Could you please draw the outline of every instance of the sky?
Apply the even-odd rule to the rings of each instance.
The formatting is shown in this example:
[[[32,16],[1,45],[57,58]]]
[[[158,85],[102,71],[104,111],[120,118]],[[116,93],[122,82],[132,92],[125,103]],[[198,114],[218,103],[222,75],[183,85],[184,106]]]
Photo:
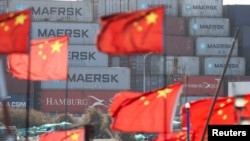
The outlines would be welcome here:
[[[250,5],[250,0],[223,0],[223,5]]]

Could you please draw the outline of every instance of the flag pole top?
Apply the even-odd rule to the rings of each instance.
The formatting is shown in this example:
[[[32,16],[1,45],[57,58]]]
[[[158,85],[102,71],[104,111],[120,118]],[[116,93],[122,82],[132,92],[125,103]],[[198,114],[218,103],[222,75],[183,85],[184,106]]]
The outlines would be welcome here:
[[[185,107],[186,109],[190,109],[190,105],[187,101],[187,103],[185,103]]]

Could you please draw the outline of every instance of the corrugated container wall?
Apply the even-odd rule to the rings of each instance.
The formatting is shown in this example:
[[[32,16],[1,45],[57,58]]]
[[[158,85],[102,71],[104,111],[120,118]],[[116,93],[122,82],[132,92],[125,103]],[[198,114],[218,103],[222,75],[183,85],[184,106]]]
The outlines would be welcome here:
[[[202,74],[205,75],[221,75],[224,69],[224,67],[226,63],[227,57],[205,57],[200,59],[202,65],[201,66]],[[246,64],[245,62],[245,58],[241,57],[231,57],[226,71],[225,74],[226,75],[245,75],[245,68]]]
[[[1,0],[0,3],[0,13],[5,13],[7,9],[6,10],[7,4],[7,0]]]
[[[68,63],[69,67],[108,67],[108,55],[103,53],[99,52],[94,45],[69,45],[68,60],[69,60]]]
[[[93,4],[94,10],[93,9],[94,17],[94,21],[97,22],[98,22],[99,18],[102,16],[118,13],[123,12],[129,11],[133,11],[136,10],[137,3],[136,0],[91,0]]]
[[[223,8],[223,17],[231,19],[230,20],[231,27],[232,26],[249,26],[250,24],[250,20],[249,16],[250,10],[250,5],[224,5]]]
[[[218,37],[222,36],[225,37],[230,35],[230,23],[228,18],[205,18],[197,17],[193,17],[188,19],[188,35],[191,36],[213,36]]]
[[[187,25],[186,19],[182,17],[166,16],[165,17],[165,24],[164,26],[166,30],[165,31],[165,35],[176,36],[184,36],[186,33],[186,23]]]
[[[223,0],[179,0],[180,5],[179,12],[180,13],[179,15],[183,17],[222,17],[223,13]]]
[[[239,30],[238,39],[238,44],[239,48],[249,48],[250,50],[250,39],[249,41],[250,33],[250,25],[248,26],[239,26],[231,27],[231,29],[232,33],[230,34],[234,34],[235,33],[237,28],[239,28],[240,32]]]
[[[192,37],[188,36],[166,36],[165,54],[173,56],[193,56],[194,54],[194,39]]]
[[[43,21],[64,22],[93,22],[93,4],[90,0],[78,1],[44,1],[24,0],[10,0],[9,3],[9,7],[10,11],[13,11],[25,9],[29,7],[33,8],[32,9],[32,21]]]
[[[156,7],[162,5],[165,7],[165,15],[170,16],[178,16],[178,1],[176,0],[136,0],[137,2],[137,10],[139,10],[149,8]]]
[[[231,82],[239,82],[250,81],[250,76],[236,76],[230,75],[232,76],[225,76],[224,83],[225,81],[225,94],[227,94],[228,95],[229,93],[228,88],[229,90],[228,86],[228,83]]]
[[[96,23],[74,23],[68,22],[70,23],[54,22],[32,22],[32,29],[31,37],[34,38],[53,37],[63,35],[68,35],[69,37],[69,44],[82,45],[93,45],[95,44],[95,40],[99,30],[99,25]]]
[[[130,71],[128,68],[124,67],[70,67],[69,69],[68,80],[68,84],[67,81],[42,81],[41,84],[41,89],[44,90],[66,90],[67,87],[70,90],[126,90],[130,89]]]
[[[229,54],[234,38],[230,37],[197,37],[196,40],[196,56],[226,56]],[[238,41],[236,40],[233,51],[231,55],[234,56],[238,56]]]
[[[88,90],[80,91],[68,91],[68,97],[66,100],[66,93],[65,91],[55,90],[52,91],[48,90],[42,90],[40,93],[41,97],[42,98],[36,102],[41,104],[40,105],[40,110],[44,112],[57,113],[65,113],[66,111],[66,105],[67,103],[67,108],[69,113],[78,114],[82,114],[86,112],[88,108],[98,108],[102,110],[104,112],[108,112],[109,107],[112,102],[113,102],[113,98],[118,91],[108,91],[104,90],[100,91],[93,90],[95,91],[86,91]]]
[[[200,74],[199,69],[200,66],[198,65],[200,64],[199,57],[193,56],[159,56],[154,55],[147,59],[151,59],[146,61],[148,63],[149,63],[147,68],[150,68],[150,74],[158,74],[177,75],[181,74],[186,75],[198,75]],[[166,73],[163,72],[165,71]],[[164,64],[165,62],[165,66]]]
[[[232,96],[243,95],[250,94],[250,86],[249,88],[250,84],[250,81],[244,81],[240,82],[228,82],[228,96]]]

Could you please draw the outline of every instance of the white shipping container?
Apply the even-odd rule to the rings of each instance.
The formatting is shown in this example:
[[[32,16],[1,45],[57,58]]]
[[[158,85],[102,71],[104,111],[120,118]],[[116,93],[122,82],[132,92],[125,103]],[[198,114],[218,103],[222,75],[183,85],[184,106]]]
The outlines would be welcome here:
[[[156,7],[162,5],[165,7],[165,15],[170,16],[178,16],[178,1],[176,0],[137,0],[137,10],[139,10],[149,8]]]
[[[68,80],[68,84],[67,81],[42,81],[41,84],[41,89],[44,90],[66,90],[67,87],[70,90],[126,90],[130,89],[130,71],[128,68],[124,67],[70,67],[72,68],[69,68]]]
[[[230,23],[228,18],[208,18],[195,17],[188,19],[188,35],[191,36],[213,36],[217,37],[223,36],[225,37],[230,35]]]
[[[169,75],[180,75],[178,74],[185,75],[198,75],[200,74],[199,63],[200,65],[199,57],[189,56],[178,56],[180,57],[173,56],[169,56],[165,57],[161,56],[157,59],[154,59],[154,62],[151,62],[151,63],[156,65],[151,65],[151,74],[165,74],[163,73],[164,71]],[[165,62],[165,66],[164,67],[164,62]],[[166,67],[165,69],[163,68]],[[165,61],[164,60],[165,58]]]
[[[68,59],[68,63],[69,67],[108,67],[108,55],[100,52],[97,50],[95,46],[91,45],[69,45]]]
[[[223,0],[179,0],[180,6],[180,13],[179,15],[183,17],[223,17]]]
[[[32,22],[32,29],[31,37],[34,38],[49,37],[53,37],[63,35],[68,35],[69,37],[69,44],[82,45],[93,45],[95,44],[95,40],[99,30],[99,25],[96,23],[69,23],[51,22]]]
[[[230,37],[197,37],[196,40],[196,56],[227,56],[229,53],[231,49],[234,38]],[[238,42],[236,39],[232,53],[232,56],[238,56]]]
[[[244,95],[249,94],[250,94],[250,81],[244,81],[246,82],[241,81],[243,82],[228,82],[228,96]]]
[[[93,4],[90,0],[78,1],[44,1],[24,0],[9,0],[9,10],[12,11],[21,10],[30,7],[32,8],[32,21],[47,21],[66,22],[93,22]]]
[[[204,60],[202,60],[204,71],[204,75],[221,75],[224,69],[225,64],[226,66],[227,57],[204,57]],[[245,75],[245,71],[246,65],[245,58],[243,57],[231,57],[226,70],[225,75]]]

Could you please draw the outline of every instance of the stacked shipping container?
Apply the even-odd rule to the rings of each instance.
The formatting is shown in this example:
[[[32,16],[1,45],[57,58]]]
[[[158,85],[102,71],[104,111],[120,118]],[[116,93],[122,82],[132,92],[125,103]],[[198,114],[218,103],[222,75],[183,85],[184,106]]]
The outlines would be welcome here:
[[[237,12],[234,8],[221,5],[223,0],[181,0],[177,1],[169,0],[94,0],[72,1],[45,1],[23,0],[11,0],[9,4],[10,10],[16,10],[31,7],[33,8],[32,38],[37,38],[55,36],[67,34],[70,38],[69,53],[69,73],[71,80],[77,80],[77,82],[69,82],[68,91],[69,96],[80,101],[90,95],[97,96],[104,94],[109,97],[119,91],[129,89],[137,91],[148,91],[181,80],[185,82],[185,89],[179,104],[183,104],[187,101],[213,96],[217,88],[233,39],[233,29],[242,22],[248,23],[248,21],[242,21],[238,20]],[[105,54],[98,52],[95,47],[95,38],[99,30],[99,25],[98,21],[100,16],[127,11],[139,10],[146,8],[158,6],[159,5],[165,5],[165,26],[166,30],[164,38],[166,42],[164,55],[159,55],[150,53],[139,55],[115,56]],[[234,78],[234,81],[241,81],[250,79],[245,75],[250,74],[247,68],[249,68],[249,58],[246,51],[248,42],[247,38],[248,32],[247,24],[244,24],[244,30],[240,30],[240,36],[235,45],[221,90],[219,92],[219,96],[226,96],[228,91],[228,82]],[[66,85],[64,81],[55,81],[51,82],[42,82],[40,89],[33,93],[39,96],[36,103],[40,103],[41,110],[48,112],[56,112],[48,110],[56,105],[49,105],[45,101],[52,97],[58,101],[64,102]],[[64,110],[65,103],[57,105],[61,112],[65,111]],[[82,112],[78,106],[78,110],[68,109],[74,113]],[[108,80],[118,81],[111,84]],[[86,108],[86,105],[81,108]]]

